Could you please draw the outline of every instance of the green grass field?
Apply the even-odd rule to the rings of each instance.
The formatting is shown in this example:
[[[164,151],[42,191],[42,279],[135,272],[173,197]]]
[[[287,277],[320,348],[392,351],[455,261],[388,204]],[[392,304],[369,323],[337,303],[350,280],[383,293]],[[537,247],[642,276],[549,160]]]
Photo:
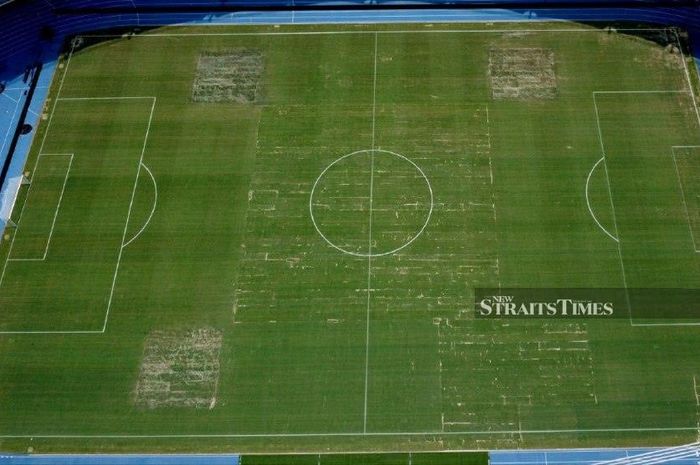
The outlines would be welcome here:
[[[663,445],[695,440],[700,419],[700,314],[677,325],[659,319],[648,325],[633,314],[617,319],[504,320],[474,318],[473,289],[480,287],[585,288],[698,288],[700,273],[700,125],[692,87],[697,78],[694,65],[673,47],[682,44],[673,30],[609,31],[582,24],[527,24],[163,28],[132,37],[87,37],[61,60],[26,169],[32,182],[23,188],[13,216],[18,225],[0,245],[0,450],[52,451],[390,451],[540,447]]]

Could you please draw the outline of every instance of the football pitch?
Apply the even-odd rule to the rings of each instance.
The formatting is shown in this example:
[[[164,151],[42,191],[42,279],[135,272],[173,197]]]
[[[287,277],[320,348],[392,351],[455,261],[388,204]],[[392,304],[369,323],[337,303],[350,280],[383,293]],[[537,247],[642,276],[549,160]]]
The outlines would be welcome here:
[[[501,448],[660,445],[694,441],[700,431],[700,301],[686,302],[697,317],[681,321],[641,318],[630,304],[623,318],[489,319],[475,317],[475,288],[698,289],[700,282],[700,114],[693,94],[697,76],[683,32],[659,27],[614,29],[564,22],[527,24],[251,27],[171,27],[124,35],[88,35],[74,39],[61,58],[26,167],[26,180],[0,247],[0,449],[37,451],[230,450],[253,452],[463,450]]]

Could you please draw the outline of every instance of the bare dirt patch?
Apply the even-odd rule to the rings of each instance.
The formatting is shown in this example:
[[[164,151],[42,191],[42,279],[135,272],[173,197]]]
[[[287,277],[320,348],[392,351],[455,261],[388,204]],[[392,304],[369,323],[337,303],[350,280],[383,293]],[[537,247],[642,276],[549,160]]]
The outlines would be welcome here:
[[[216,402],[220,365],[219,361],[222,336],[220,331],[209,328],[171,331],[154,331],[147,337],[139,377],[136,385],[134,402],[139,407],[150,409],[169,407],[213,408]]]
[[[551,99],[557,96],[557,83],[555,68],[554,52],[550,49],[536,48],[495,48],[490,50],[489,63],[489,72],[491,81],[492,95],[493,99]]]
[[[221,52],[204,52],[199,57],[192,92],[192,101],[197,102],[213,103],[222,102],[234,102],[246,104],[253,103],[259,100],[260,80],[264,65],[264,59],[260,51],[253,49],[235,49]]]

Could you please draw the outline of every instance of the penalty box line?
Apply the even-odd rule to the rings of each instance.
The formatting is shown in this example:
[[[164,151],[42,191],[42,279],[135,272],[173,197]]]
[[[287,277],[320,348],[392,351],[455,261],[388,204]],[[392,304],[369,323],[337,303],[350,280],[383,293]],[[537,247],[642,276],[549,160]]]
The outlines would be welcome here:
[[[677,159],[676,152],[677,149],[700,149],[700,145],[687,145],[683,146],[672,146],[672,155],[681,193],[682,198],[686,213],[686,217],[695,252],[700,254],[700,250],[698,247],[693,229],[690,218],[689,210],[686,199],[685,190],[683,186],[683,183],[677,163]]]
[[[369,212],[368,237],[367,286],[366,330],[365,339],[365,372],[364,395],[363,426],[363,432],[367,433],[368,402],[369,380],[369,357],[370,335],[371,292],[372,239],[372,215],[374,188],[374,151],[376,147],[376,102],[377,80],[378,48],[378,35],[374,33],[373,89],[371,131],[370,173]]]
[[[100,330],[80,330],[36,331],[32,330],[14,331],[0,331],[0,334],[103,334],[106,330],[114,295],[118,275],[124,249],[131,241],[125,243],[130,219],[140,175],[148,141],[157,99],[155,96],[120,96],[116,97],[56,97],[49,122],[49,126],[58,101],[95,101],[152,99],[147,126],[138,162],[137,170],[132,191],[116,264],[112,279],[108,302],[102,327]],[[15,260],[9,259],[16,235],[15,231],[0,279],[1,286],[9,261],[40,261],[38,260]],[[49,129],[48,125],[40,148],[43,148]],[[39,159],[50,154],[40,154],[37,158],[34,169],[36,170]],[[26,204],[25,202],[20,213],[20,218]],[[59,93],[63,84],[62,78]]]
[[[619,232],[616,212],[611,187],[610,179],[607,164],[607,159],[600,121],[599,109],[597,104],[596,95],[601,94],[689,94],[694,103],[696,102],[691,90],[646,90],[648,91],[623,90],[619,91],[593,91],[592,94],[598,134],[603,164],[612,212],[618,254],[629,314],[629,320],[630,326],[637,327],[691,326],[700,326],[700,322],[652,323],[635,323],[632,314],[631,302],[630,301],[625,269],[621,249],[621,238]],[[700,127],[700,112],[698,115],[698,124]],[[694,243],[694,250],[698,253],[697,248]],[[681,191],[683,190],[682,185],[680,185]],[[684,195],[683,199],[685,203]]]
[[[157,98],[155,97],[139,97],[144,98],[152,99],[152,102],[146,132],[143,143],[136,175],[133,187],[126,220],[124,227],[119,251],[118,258],[113,277],[107,309],[102,329],[103,334],[105,332],[110,314],[116,282],[123,253],[125,246],[125,241],[134,201],[138,184],[138,180],[143,166],[143,162],[149,136]],[[133,98],[140,98],[138,97],[130,97]]]

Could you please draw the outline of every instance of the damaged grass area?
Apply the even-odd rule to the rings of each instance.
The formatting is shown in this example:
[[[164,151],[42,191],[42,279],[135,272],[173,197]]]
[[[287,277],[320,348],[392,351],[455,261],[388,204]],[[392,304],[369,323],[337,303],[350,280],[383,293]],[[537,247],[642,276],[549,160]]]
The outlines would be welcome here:
[[[149,409],[172,407],[213,408],[216,403],[220,366],[220,352],[222,336],[220,331],[209,328],[172,331],[154,331],[147,337],[139,376],[135,390],[135,404],[139,407]]]
[[[557,94],[557,81],[555,71],[554,53],[551,49],[539,48],[495,48],[490,50],[489,61],[489,72],[491,81],[492,99],[554,99]]]
[[[197,102],[211,103],[232,102],[248,104],[257,102],[260,97],[260,80],[264,66],[264,60],[261,52],[254,49],[243,48],[219,52],[203,52],[199,57],[192,92],[192,101]]]

